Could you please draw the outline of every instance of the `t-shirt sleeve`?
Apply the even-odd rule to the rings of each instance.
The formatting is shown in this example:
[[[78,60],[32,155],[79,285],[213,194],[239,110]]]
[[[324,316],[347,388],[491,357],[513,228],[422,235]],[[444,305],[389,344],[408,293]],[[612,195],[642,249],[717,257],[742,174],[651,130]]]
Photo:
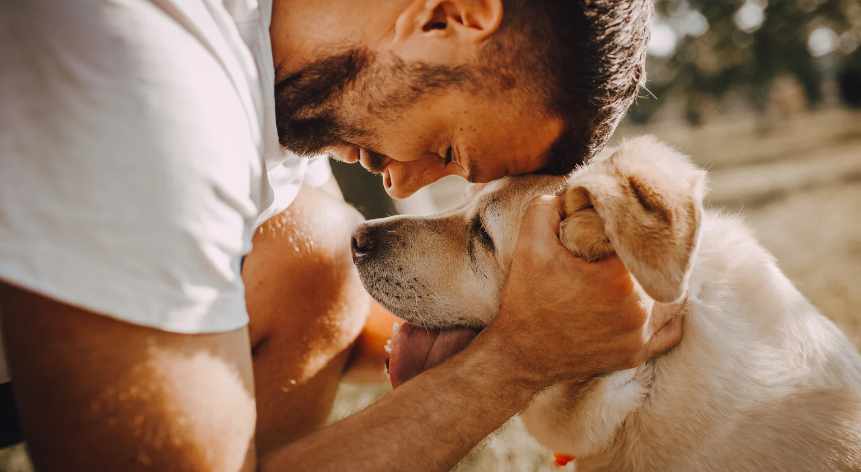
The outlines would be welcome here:
[[[309,160],[304,179],[304,183],[309,186],[316,188],[321,186],[327,182],[332,178],[332,173],[328,155],[321,155],[312,158]]]
[[[4,2],[0,15],[11,15],[9,37],[0,37],[0,221],[0,279],[57,300],[121,320],[173,332],[196,333],[229,331],[248,323],[239,266],[241,256],[248,251],[261,192],[261,167],[257,119],[242,98],[250,85],[239,82],[199,34],[151,2],[66,0],[59,1]]]

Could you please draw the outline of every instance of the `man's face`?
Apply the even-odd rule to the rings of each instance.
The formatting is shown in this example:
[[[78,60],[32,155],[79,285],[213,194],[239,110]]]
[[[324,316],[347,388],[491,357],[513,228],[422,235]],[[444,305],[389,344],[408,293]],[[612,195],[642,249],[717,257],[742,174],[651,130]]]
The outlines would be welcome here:
[[[463,49],[457,38],[440,41],[433,35],[404,40],[403,17],[411,11],[407,9],[391,21],[396,25],[393,39],[385,35],[380,47],[320,45],[278,64],[279,44],[289,49],[290,43],[279,42],[273,32],[273,48],[276,59],[276,115],[281,145],[302,156],[327,152],[337,159],[351,163],[358,162],[373,172],[381,174],[386,191],[395,198],[405,198],[420,188],[448,175],[458,175],[474,182],[486,182],[506,176],[535,172],[546,165],[551,148],[562,132],[563,122],[537,105],[541,100],[525,97],[514,82],[508,87],[495,87],[498,82],[489,81],[483,89],[469,64],[452,63],[450,49]],[[272,18],[274,33],[278,14]],[[456,26],[445,26],[449,31],[456,30]]]
[[[396,198],[405,198],[421,188],[447,175],[457,175],[472,182],[488,182],[507,176],[536,172],[545,166],[549,152],[562,130],[562,120],[544,116],[531,110],[519,109],[501,100],[496,102],[477,97],[467,92],[452,90],[420,101],[392,120],[377,127],[376,140],[371,139],[367,146],[360,140],[350,145],[335,148],[331,151],[342,160],[359,159],[365,168],[382,174],[384,186],[389,194]]]

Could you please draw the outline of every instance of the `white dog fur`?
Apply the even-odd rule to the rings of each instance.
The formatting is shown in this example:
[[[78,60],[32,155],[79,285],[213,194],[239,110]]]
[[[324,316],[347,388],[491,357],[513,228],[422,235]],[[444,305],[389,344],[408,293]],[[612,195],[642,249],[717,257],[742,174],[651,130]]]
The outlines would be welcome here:
[[[494,319],[525,206],[536,194],[563,193],[567,215],[559,233],[564,245],[589,261],[617,253],[633,276],[646,301],[657,310],[673,310],[684,319],[684,336],[681,344],[667,354],[635,368],[595,380],[584,390],[560,383],[539,395],[521,415],[530,433],[550,449],[576,457],[576,471],[861,471],[861,357],[845,336],[798,292],[739,218],[703,209],[704,173],[681,154],[649,137],[624,142],[618,149],[609,149],[564,181],[558,178],[529,176],[475,186],[466,203],[454,211],[431,218],[395,217],[369,223],[382,231],[380,257],[358,264],[360,274],[371,294],[392,311],[410,322],[434,327],[485,326]]]

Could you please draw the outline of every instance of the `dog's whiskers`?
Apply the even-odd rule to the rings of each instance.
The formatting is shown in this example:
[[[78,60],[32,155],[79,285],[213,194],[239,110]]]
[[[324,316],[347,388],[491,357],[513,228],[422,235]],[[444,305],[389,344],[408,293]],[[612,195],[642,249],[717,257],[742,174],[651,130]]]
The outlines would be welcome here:
[[[414,306],[414,310],[419,317],[422,323],[422,326],[425,327],[428,338],[429,340],[430,338],[429,330],[426,323],[421,313],[418,309],[418,297],[417,290],[413,289],[414,295],[415,304]]]
[[[432,292],[433,292],[436,297],[439,298],[440,298],[439,293],[434,289],[430,286],[428,285],[424,286],[424,287],[428,289]]]

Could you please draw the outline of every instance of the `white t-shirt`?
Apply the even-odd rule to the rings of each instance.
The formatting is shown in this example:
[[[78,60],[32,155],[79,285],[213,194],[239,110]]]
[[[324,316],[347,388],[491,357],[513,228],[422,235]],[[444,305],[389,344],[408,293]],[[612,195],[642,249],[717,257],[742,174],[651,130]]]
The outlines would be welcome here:
[[[289,206],[302,184],[321,185],[332,175],[324,158],[311,161],[284,153],[278,144],[274,113],[274,72],[268,33],[272,0],[138,0],[29,0],[0,2],[0,279],[55,299],[129,322],[186,334],[233,330],[248,323],[239,259],[250,250],[254,227]]]

